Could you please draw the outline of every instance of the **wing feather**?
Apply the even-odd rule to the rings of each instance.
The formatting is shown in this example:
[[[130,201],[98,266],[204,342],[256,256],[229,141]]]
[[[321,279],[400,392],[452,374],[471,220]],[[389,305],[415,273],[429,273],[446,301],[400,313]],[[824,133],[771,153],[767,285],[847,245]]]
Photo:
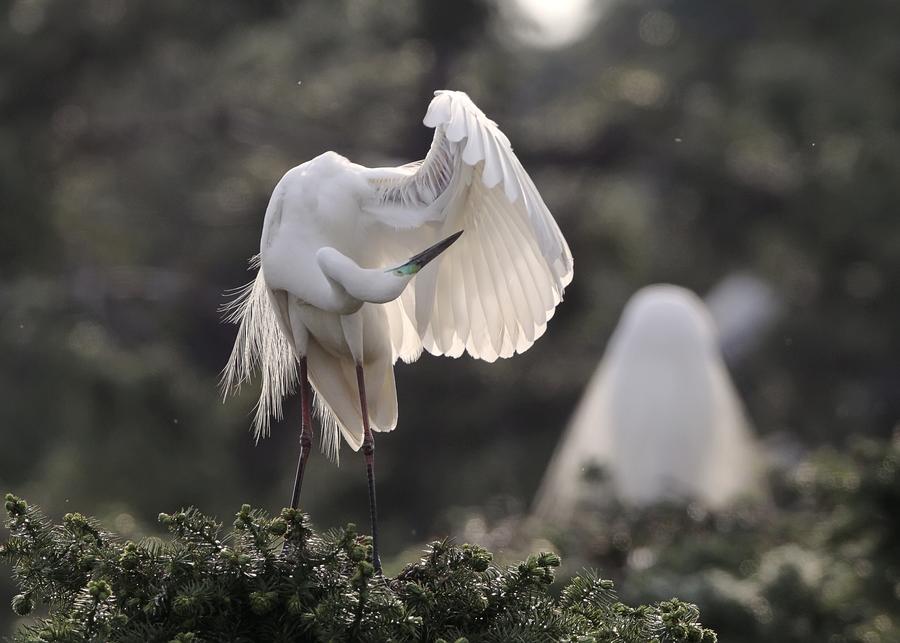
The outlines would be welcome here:
[[[492,248],[491,255],[496,274],[495,283],[496,293],[499,298],[509,298],[511,306],[515,311],[511,319],[507,317],[513,323],[519,321],[524,322],[532,316],[525,293],[521,275],[507,248],[508,239],[504,238],[496,218],[496,213],[488,202],[485,216],[485,237],[490,243]]]
[[[532,325],[544,316],[546,309],[539,291],[547,285],[538,279],[539,271],[532,270],[529,244],[527,239],[522,239],[514,223],[509,220],[516,217],[505,217],[498,213],[496,201],[489,196],[484,200],[491,216],[486,218],[494,228],[493,238],[496,239],[505,264],[508,268],[509,281],[517,287],[522,292],[530,310],[530,315],[522,317],[522,321],[531,320]],[[537,285],[537,289],[526,285],[531,284]]]
[[[457,323],[454,311],[453,298],[453,291],[457,285],[454,282],[454,266],[452,262],[442,270],[438,270],[438,280],[436,294],[436,299],[440,301],[440,308],[442,315],[441,322],[436,325],[436,329],[439,335],[441,345],[445,353],[449,352],[454,343],[454,338],[457,331]]]
[[[496,236],[504,240],[503,250],[515,284],[519,286],[529,313],[519,317],[522,324],[529,325],[532,336],[538,334],[540,326],[546,321],[546,311],[549,305],[546,300],[546,290],[550,287],[543,278],[543,269],[531,252],[527,238],[522,238],[510,217],[494,216],[491,220],[497,228]],[[492,209],[496,206],[489,198],[488,203]]]
[[[516,264],[524,267],[525,274],[524,279],[530,277],[536,288],[527,288],[525,292],[531,303],[534,321],[539,324],[547,321],[547,313],[554,309],[559,300],[554,300],[554,286],[548,276],[548,269],[545,263],[540,260],[540,256],[533,239],[523,228],[521,220],[517,217],[498,217],[498,224],[506,227],[507,237],[519,250],[516,257]]]
[[[462,354],[468,341],[470,328],[469,305],[466,295],[466,287],[463,269],[462,261],[451,263],[447,268],[453,275],[453,283],[454,287],[450,294],[456,326],[455,331],[456,338],[454,350],[450,357],[457,357]],[[456,343],[459,346],[457,350]]]
[[[397,259],[398,245],[411,255],[459,229],[466,231],[458,243],[422,271],[400,299],[387,304],[394,358],[414,359],[423,348],[431,353],[457,356],[465,352],[477,358],[491,361],[527,350],[543,333],[572,277],[572,257],[562,233],[505,136],[463,92],[441,91],[432,99],[423,122],[436,131],[425,160],[397,168],[364,169],[373,192],[361,209],[371,217],[370,228],[380,246],[390,250],[390,260]]]
[[[483,345],[487,337],[487,318],[482,300],[482,292],[476,272],[476,265],[480,268],[483,264],[480,255],[480,250],[467,240],[460,239],[464,244],[464,255],[460,257],[460,264],[463,270],[466,302],[469,311],[470,331],[466,341],[467,350],[474,358],[481,358],[477,347]]]
[[[492,272],[495,277],[495,292],[502,315],[504,332],[503,336],[511,349],[501,348],[501,357],[507,357],[512,355],[519,335],[519,326],[516,322],[521,316],[524,311],[519,305],[519,299],[516,292],[516,286],[520,292],[521,287],[516,280],[509,280],[504,284],[505,273],[500,255],[496,251],[503,242],[502,239],[491,238],[495,251],[488,254],[492,262]]]
[[[515,321],[516,315],[514,311],[504,311],[506,301],[509,297],[509,277],[508,266],[503,264],[502,247],[502,240],[497,238],[490,220],[490,213],[486,212],[482,220],[482,227],[479,245],[483,253],[485,264],[493,284],[482,289],[483,296],[496,304],[492,312],[493,322],[490,327],[491,332],[490,336],[493,350],[499,354],[502,352],[502,338],[504,330],[507,326],[507,320]],[[509,308],[513,308],[510,301]]]
[[[499,305],[494,295],[495,289],[493,271],[488,260],[489,251],[485,243],[470,243],[472,254],[472,270],[477,286],[476,295],[482,308],[484,323],[478,336],[474,338],[468,347],[471,355],[473,347],[480,358],[490,362],[496,361],[498,355],[495,338],[499,338],[500,330],[500,320]]]

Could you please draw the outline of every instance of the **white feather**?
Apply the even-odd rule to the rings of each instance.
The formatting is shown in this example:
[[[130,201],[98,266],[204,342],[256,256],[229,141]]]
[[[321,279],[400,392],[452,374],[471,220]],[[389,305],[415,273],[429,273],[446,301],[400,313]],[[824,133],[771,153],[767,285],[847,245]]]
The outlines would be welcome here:
[[[293,350],[284,333],[272,304],[262,271],[260,268],[254,280],[236,292],[235,298],[221,307],[227,322],[237,324],[239,328],[237,338],[221,378],[221,388],[225,396],[239,392],[243,384],[250,381],[254,372],[259,368],[261,376],[261,390],[253,424],[255,440],[269,435],[271,417],[280,420],[283,414],[282,399],[296,389],[297,373]],[[251,268],[259,266],[259,255],[251,259]]]

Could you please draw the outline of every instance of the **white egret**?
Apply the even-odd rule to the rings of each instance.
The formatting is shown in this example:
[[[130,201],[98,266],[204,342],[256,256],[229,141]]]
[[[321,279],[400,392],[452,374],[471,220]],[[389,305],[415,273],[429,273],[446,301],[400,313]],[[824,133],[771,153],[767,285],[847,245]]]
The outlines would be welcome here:
[[[699,297],[686,289],[669,285],[654,285],[641,289],[628,303],[603,357],[547,470],[536,499],[535,514],[548,521],[564,521],[572,517],[584,495],[586,466],[599,463],[609,475],[613,492],[625,503],[639,506],[672,497],[696,499],[711,508],[721,508],[741,494],[759,490],[760,458],[741,404],[722,359],[712,319]]]
[[[718,332],[719,342],[727,364],[733,365],[754,351],[765,338],[782,313],[783,305],[771,285],[759,277],[749,272],[742,271],[729,274],[715,284],[705,297],[705,303],[715,323]]]
[[[230,320],[240,325],[235,345],[222,377],[226,394],[239,388],[259,368],[262,388],[255,419],[256,439],[269,432],[270,416],[281,417],[283,397],[299,386],[302,405],[300,451],[291,507],[297,507],[311,436],[311,386],[322,423],[322,449],[336,459],[341,436],[355,450],[363,448],[367,471],[375,566],[379,568],[372,431],[391,431],[397,424],[398,413],[393,366],[398,358],[411,363],[423,352],[457,357],[464,353],[488,361],[526,351],[543,332],[573,275],[572,255],[557,225],[503,133],[463,92],[437,91],[423,122],[436,130],[426,159],[398,167],[366,169],[331,151],[288,171],[275,187],[265,214],[256,279],[228,306]]]

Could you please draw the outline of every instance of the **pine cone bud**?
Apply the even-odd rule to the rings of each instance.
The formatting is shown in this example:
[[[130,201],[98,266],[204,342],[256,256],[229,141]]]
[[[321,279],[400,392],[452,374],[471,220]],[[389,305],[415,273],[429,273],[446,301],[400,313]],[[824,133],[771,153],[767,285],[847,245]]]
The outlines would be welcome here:
[[[20,593],[14,596],[11,603],[13,611],[20,616],[26,616],[33,610],[34,606],[33,601],[29,595]]]

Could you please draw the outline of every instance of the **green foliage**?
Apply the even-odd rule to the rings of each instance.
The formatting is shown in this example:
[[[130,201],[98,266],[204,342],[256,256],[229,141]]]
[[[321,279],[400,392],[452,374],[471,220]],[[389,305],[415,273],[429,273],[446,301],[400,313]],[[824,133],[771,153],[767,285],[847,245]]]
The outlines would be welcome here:
[[[588,572],[575,577],[556,599],[548,591],[561,558],[545,551],[504,569],[492,563],[492,554],[477,545],[456,546],[446,540],[432,543],[418,562],[409,565],[394,578],[375,575],[370,540],[352,525],[319,535],[310,528],[306,515],[286,508],[273,519],[245,504],[236,515],[231,532],[223,536],[219,523],[193,508],[158,517],[173,535],[170,543],[121,541],[81,514],[67,513],[61,525],[53,525],[35,508],[11,494],[5,497],[10,537],[0,550],[0,557],[12,565],[20,589],[11,606],[18,615],[27,615],[39,603],[49,606],[49,616],[19,629],[16,640],[29,643],[91,641],[147,642],[346,640],[363,641],[548,641],[619,642],[672,641],[715,642],[716,634],[700,625],[697,607],[674,599],[652,606],[628,607],[617,600],[612,583]]]
[[[843,449],[823,448],[771,477],[772,502],[756,506],[746,505],[716,514],[670,505],[641,509],[583,507],[583,519],[553,539],[570,561],[600,566],[614,574],[623,573],[622,594],[629,601],[647,601],[677,593],[704,606],[704,619],[723,639],[734,643],[831,641],[843,643],[887,643],[900,640],[900,622],[896,608],[900,587],[900,551],[896,534],[900,533],[900,432],[892,440],[851,439]]]

